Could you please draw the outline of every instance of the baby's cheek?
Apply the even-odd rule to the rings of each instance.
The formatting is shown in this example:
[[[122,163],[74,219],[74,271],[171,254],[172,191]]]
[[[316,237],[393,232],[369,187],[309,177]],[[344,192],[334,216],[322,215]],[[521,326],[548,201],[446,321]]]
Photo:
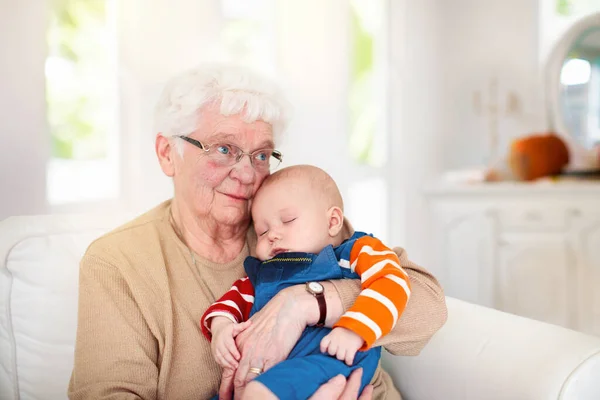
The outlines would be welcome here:
[[[266,255],[267,250],[265,242],[259,238],[257,244],[256,250],[257,256],[259,259],[264,260]]]

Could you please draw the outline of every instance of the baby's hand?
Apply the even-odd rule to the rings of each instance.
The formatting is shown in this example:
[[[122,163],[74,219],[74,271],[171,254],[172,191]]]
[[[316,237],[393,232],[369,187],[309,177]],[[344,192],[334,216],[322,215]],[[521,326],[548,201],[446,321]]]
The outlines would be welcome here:
[[[218,316],[213,318],[211,322],[211,330],[212,334],[211,349],[216,362],[223,368],[237,369],[240,354],[234,340],[237,335],[245,330],[251,324],[250,320],[238,324],[225,317]]]
[[[344,361],[348,366],[352,366],[356,352],[361,348],[365,341],[357,334],[345,328],[340,327],[336,327],[327,335],[323,338],[320,344],[320,349],[322,353],[328,352],[331,356],[335,356],[339,360]]]

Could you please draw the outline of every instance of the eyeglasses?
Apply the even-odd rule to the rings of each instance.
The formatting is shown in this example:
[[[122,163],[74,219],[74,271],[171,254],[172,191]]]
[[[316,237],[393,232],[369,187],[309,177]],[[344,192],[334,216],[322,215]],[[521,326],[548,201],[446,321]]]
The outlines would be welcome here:
[[[224,167],[231,166],[239,162],[244,155],[248,155],[253,166],[257,171],[266,172],[276,169],[282,161],[283,156],[280,151],[270,148],[260,149],[247,153],[237,146],[231,144],[219,143],[208,145],[204,144],[199,141],[184,135],[178,135],[174,137],[182,139],[187,142],[202,150],[217,164]]]

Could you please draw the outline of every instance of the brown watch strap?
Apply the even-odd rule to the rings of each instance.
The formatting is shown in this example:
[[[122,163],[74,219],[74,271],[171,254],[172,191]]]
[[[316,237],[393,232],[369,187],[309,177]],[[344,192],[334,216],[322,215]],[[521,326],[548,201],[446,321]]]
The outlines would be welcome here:
[[[319,307],[319,311],[320,315],[318,323],[315,325],[318,327],[323,327],[325,323],[327,311],[326,301],[325,298],[324,293],[319,293],[321,294],[314,294],[314,296],[317,300]]]

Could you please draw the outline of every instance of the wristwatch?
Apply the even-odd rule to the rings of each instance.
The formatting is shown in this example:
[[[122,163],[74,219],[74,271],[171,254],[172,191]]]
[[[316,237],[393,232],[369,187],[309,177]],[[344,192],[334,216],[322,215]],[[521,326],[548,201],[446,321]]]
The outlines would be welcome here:
[[[317,300],[319,307],[320,316],[317,324],[315,325],[318,327],[323,327],[325,323],[327,311],[327,308],[324,293],[324,287],[320,283],[312,281],[314,282],[307,282],[305,287],[307,291],[314,296]]]

